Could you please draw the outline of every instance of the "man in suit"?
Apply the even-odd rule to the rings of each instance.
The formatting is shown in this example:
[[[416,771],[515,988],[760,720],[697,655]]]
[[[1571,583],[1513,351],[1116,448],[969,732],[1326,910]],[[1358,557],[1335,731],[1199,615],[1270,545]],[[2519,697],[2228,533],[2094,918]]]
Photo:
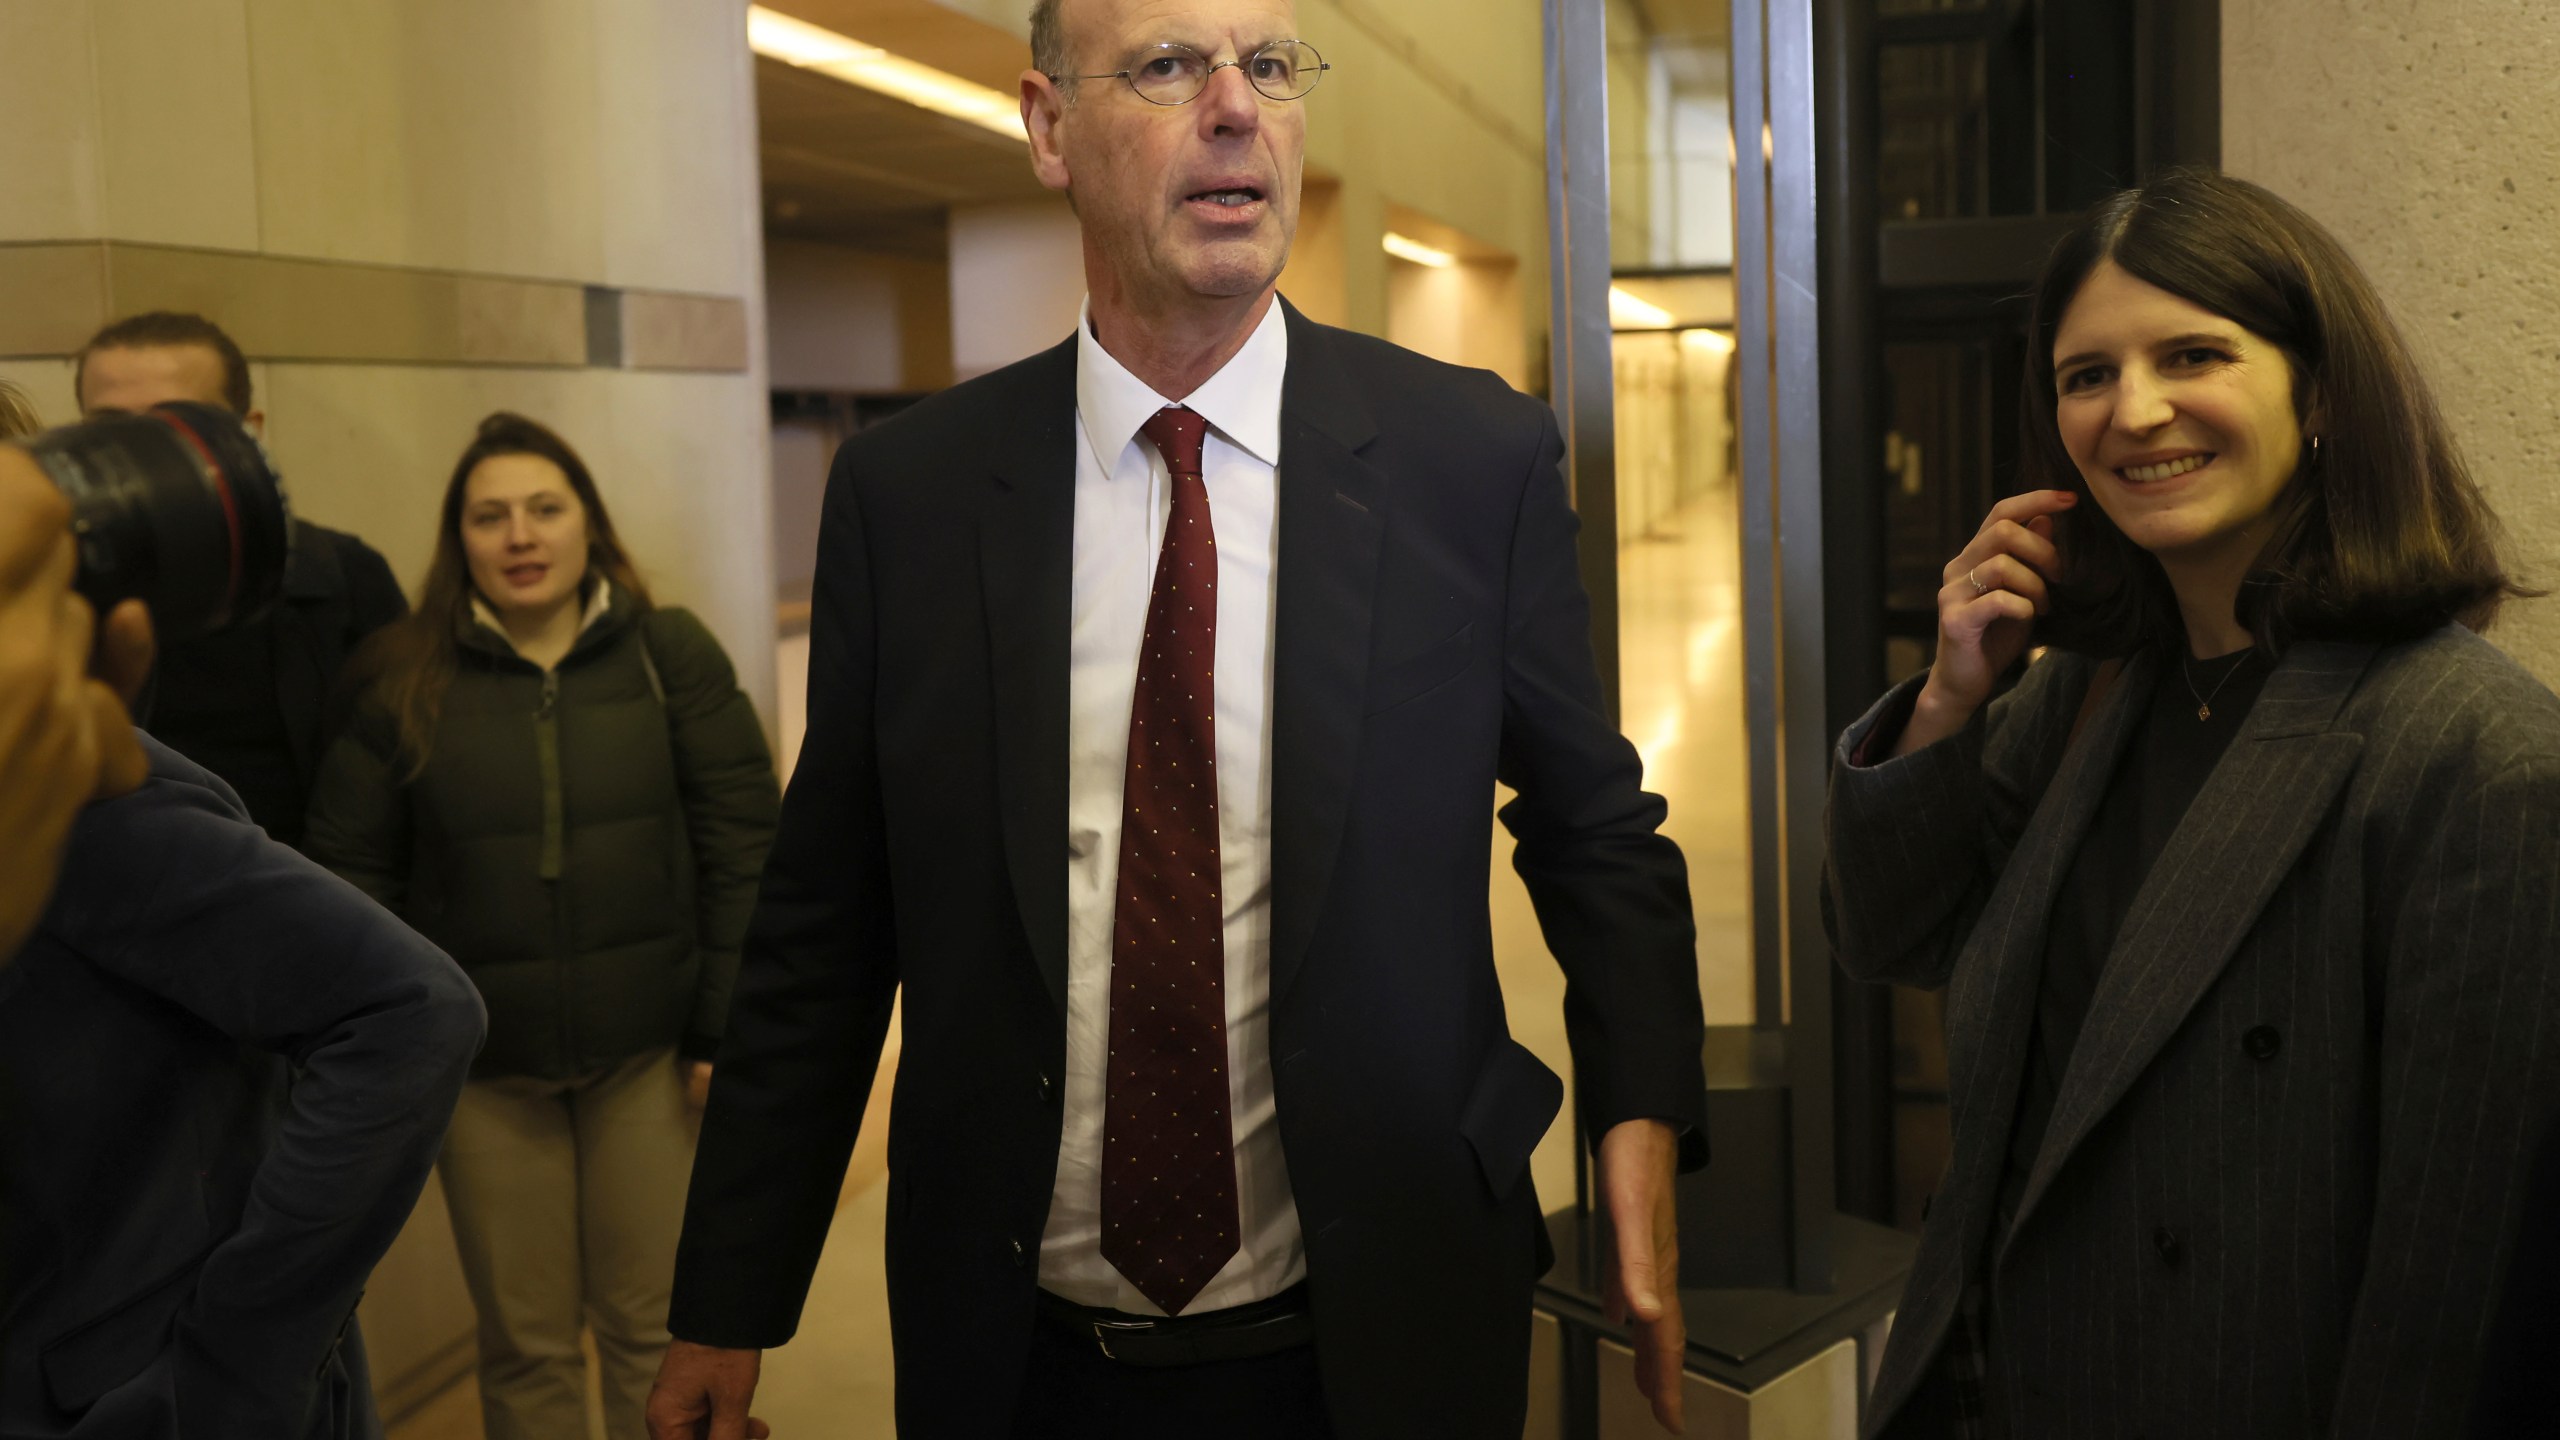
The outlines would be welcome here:
[[[1275,295],[1298,210],[1305,93],[1321,73],[1286,0],[1050,0],[1037,8],[1023,104],[1036,171],[1081,217],[1089,306],[1066,344],[928,401],[843,447],[825,499],[812,636],[810,728],[747,947],[696,1165],[653,1433],[741,1437],[761,1351],[792,1337],[900,988],[904,1041],[890,1139],[888,1267],[901,1433],[923,1436],[1517,1437],[1523,1425],[1531,1282],[1551,1259],[1526,1165],[1563,1088],[1507,1031],[1490,951],[1486,833],[1497,779],[1519,792],[1502,814],[1568,989],[1566,1013],[1648,1395],[1675,1422],[1680,1348],[1671,1202],[1675,1166],[1703,1162],[1702,1024],[1684,867],[1597,686],[1553,415],[1496,381],[1305,320]]]
[[[406,599],[383,558],[357,537],[296,518],[282,597],[269,612],[219,633],[162,648],[143,718],[153,735],[228,781],[259,825],[288,845],[300,845],[308,794],[322,756],[345,716],[339,674],[355,647],[373,631],[407,614]],[[254,406],[248,365],[236,344],[215,324],[195,314],[153,312],[125,318],[102,330],[81,350],[74,382],[83,415],[141,411],[173,399],[222,406],[241,416],[253,433],[262,433],[263,415]]]
[[[404,1222],[427,1176],[485,1024],[477,992],[453,962],[346,883],[259,832],[221,781],[155,741],[144,741],[151,776],[134,792],[90,806],[75,825],[51,906],[15,963],[0,972],[0,1213],[0,1434],[31,1440],[150,1440],[218,1436],[327,1440],[380,1434],[353,1312],[368,1275]]]

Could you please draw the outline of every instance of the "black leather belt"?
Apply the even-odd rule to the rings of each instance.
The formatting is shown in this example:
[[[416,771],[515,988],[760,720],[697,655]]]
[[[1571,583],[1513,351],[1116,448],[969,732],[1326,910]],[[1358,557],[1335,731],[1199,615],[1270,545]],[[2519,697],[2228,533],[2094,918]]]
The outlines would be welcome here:
[[[1255,1358],[1312,1343],[1315,1330],[1303,1283],[1266,1300],[1190,1316],[1150,1316],[1075,1304],[1044,1290],[1038,1293],[1042,1321],[1094,1342],[1107,1359],[1134,1366],[1174,1366]]]

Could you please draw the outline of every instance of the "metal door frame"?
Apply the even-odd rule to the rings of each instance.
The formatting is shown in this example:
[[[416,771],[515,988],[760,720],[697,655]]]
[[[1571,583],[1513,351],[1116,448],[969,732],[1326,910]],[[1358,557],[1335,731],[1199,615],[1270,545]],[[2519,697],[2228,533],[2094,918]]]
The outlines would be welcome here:
[[[1794,1287],[1802,1292],[1828,1289],[1835,1204],[1830,958],[1820,925],[1821,825],[1830,738],[1824,589],[1823,324],[1814,0],[1732,0],[1733,110],[1736,142],[1736,332],[1739,373],[1745,656],[1757,1025],[1785,1033],[1793,1137]],[[1551,308],[1551,393],[1565,439],[1572,497],[1581,520],[1579,560],[1591,603],[1594,654],[1613,718],[1618,700],[1616,465],[1608,297],[1610,278],[1606,7],[1597,0],[1544,0]],[[1588,1137],[1576,1132],[1577,1203],[1589,1207]],[[1749,138],[1765,125],[1766,149]]]

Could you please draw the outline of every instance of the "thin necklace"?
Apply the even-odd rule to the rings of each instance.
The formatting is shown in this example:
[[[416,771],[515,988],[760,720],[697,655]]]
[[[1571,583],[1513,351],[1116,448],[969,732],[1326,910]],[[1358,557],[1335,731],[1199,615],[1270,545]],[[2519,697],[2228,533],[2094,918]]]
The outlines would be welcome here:
[[[2250,656],[2255,653],[2253,648],[2240,652],[2238,658],[2208,692],[2198,692],[2192,673],[2190,658],[2181,654],[2181,672],[2190,693],[2198,702],[2197,717],[2200,723],[2211,718],[2210,702],[2247,663]]]

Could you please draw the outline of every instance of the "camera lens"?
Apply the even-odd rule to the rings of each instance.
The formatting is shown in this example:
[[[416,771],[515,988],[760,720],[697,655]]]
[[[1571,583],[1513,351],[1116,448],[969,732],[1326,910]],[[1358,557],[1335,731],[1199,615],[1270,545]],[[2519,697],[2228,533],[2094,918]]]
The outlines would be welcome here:
[[[261,446],[235,415],[216,406],[168,401],[143,413],[103,416],[23,442],[71,503],[79,552],[77,588],[102,613],[128,597],[144,600],[164,645],[207,634],[257,615],[280,594],[290,545],[290,512],[280,481]]]

